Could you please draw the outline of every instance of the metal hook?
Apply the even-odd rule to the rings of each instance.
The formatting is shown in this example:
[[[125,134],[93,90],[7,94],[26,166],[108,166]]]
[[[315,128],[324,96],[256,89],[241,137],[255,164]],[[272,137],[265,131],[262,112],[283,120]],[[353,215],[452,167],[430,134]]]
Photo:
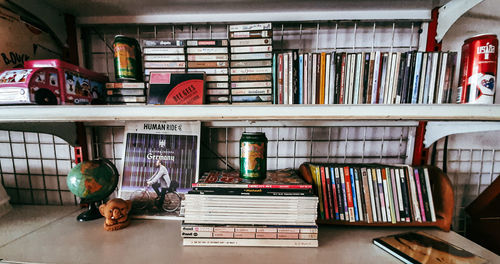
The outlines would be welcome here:
[[[375,39],[376,26],[376,22],[374,22],[373,25],[372,40],[372,45],[371,50],[373,53],[374,49]]]
[[[393,50],[394,42],[395,26],[395,22],[393,22],[392,27],[392,39],[390,49],[391,53]]]
[[[156,41],[157,38],[157,28],[155,24],[154,29],[154,37]]]
[[[410,43],[409,47],[410,51],[412,50],[413,38],[414,24],[412,21],[411,26],[411,30]]]
[[[356,40],[357,26],[357,22],[354,23],[353,36],[353,52],[354,52],[356,45]]]
[[[175,39],[175,25],[172,25],[172,37],[174,41]]]
[[[318,52],[319,46],[319,33],[320,25],[321,24],[317,23],[316,36],[316,52]]]
[[[335,25],[335,41],[334,50],[337,50],[338,36],[338,21]]]
[[[209,25],[209,29],[210,39],[212,39],[212,25]]]
[[[304,45],[302,37],[302,26],[303,28],[302,22],[299,26],[299,38],[300,44],[303,50]]]
[[[284,31],[284,24],[280,25],[282,26],[281,29],[281,40],[280,42],[282,52],[283,50],[283,45]]]
[[[193,25],[190,25],[190,31],[191,39],[195,39],[193,37]]]

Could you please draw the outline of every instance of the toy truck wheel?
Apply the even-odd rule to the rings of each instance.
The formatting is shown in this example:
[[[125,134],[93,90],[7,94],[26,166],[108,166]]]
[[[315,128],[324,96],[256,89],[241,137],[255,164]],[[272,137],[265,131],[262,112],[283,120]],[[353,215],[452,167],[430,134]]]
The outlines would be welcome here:
[[[57,99],[55,95],[51,92],[47,90],[40,90],[36,92],[35,97],[35,102],[40,105],[57,105]]]

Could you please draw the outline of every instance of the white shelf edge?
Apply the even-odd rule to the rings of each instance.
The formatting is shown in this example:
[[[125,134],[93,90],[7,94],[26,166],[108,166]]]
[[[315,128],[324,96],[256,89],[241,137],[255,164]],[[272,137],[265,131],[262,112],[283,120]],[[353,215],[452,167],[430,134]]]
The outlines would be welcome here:
[[[251,120],[376,120],[382,121],[395,120],[430,120],[453,121],[500,121],[500,105],[300,105],[286,106],[282,105],[252,106],[199,105],[193,106],[114,106],[73,105],[69,106],[0,106],[0,122],[61,122],[66,121],[85,122],[96,121],[161,120],[186,120],[217,121],[230,120],[234,121]]]
[[[99,16],[77,17],[77,24],[83,25],[98,24],[148,24],[191,23],[226,23],[230,22],[239,23],[260,21],[273,22],[306,21],[356,20],[389,20],[393,21],[402,20],[431,20],[431,11],[427,9],[391,10],[375,10],[348,10],[326,11],[272,12],[251,12],[229,13],[219,13],[205,14],[201,13],[191,14],[169,14],[147,15],[125,16]]]

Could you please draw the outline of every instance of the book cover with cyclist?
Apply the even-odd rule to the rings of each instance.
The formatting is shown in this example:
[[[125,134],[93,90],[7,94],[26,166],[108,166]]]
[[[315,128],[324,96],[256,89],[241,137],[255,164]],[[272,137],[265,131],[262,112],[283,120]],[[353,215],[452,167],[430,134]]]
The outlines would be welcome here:
[[[179,217],[181,200],[185,198],[183,194],[190,190],[192,183],[197,182],[199,174],[200,134],[201,125],[200,121],[192,122],[150,121],[146,122],[128,122],[125,127],[124,144],[123,168],[119,185],[118,196],[124,199],[132,200],[132,215],[139,218],[174,218]]]

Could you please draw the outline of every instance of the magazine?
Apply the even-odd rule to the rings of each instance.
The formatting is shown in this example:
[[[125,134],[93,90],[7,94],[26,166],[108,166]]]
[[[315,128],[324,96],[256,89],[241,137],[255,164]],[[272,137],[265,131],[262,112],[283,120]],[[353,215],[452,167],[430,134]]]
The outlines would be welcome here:
[[[147,122],[128,122],[125,127],[124,143],[125,147],[123,161],[123,170],[120,178],[118,196],[124,199],[132,200],[132,216],[138,218],[180,219],[180,205],[185,193],[191,189],[191,185],[199,179],[200,134],[201,125],[200,121],[190,122],[160,121],[149,121]]]

